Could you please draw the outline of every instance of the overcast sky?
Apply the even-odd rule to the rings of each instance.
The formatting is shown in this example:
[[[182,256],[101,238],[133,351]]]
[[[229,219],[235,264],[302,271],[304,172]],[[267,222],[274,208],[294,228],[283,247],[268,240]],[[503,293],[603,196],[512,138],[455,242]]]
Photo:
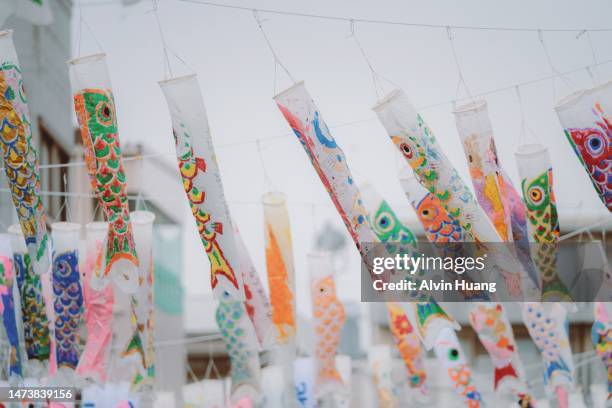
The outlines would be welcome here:
[[[258,203],[266,185],[255,142],[258,138],[282,137],[262,142],[262,155],[274,189],[287,193],[294,239],[300,312],[310,314],[306,254],[312,245],[313,226],[321,227],[327,218],[342,229],[340,220],[303,150],[270,98],[274,95],[274,62],[251,12],[204,6],[175,0],[159,0],[159,13],[162,29],[169,48],[184,59],[190,68],[171,56],[172,71],[176,75],[197,72],[203,93],[227,198],[260,274],[264,277],[262,210]],[[296,79],[303,80],[343,150],[357,182],[372,182],[403,218],[415,220],[396,178],[401,161],[384,130],[370,109],[377,102],[370,72],[353,40],[347,37],[351,31],[347,22],[259,13],[265,29],[279,57]],[[83,0],[82,14],[106,53],[116,99],[122,143],[143,143],[149,152],[167,153],[172,164],[174,148],[168,111],[157,82],[165,77],[161,42],[150,0],[126,8],[117,4],[89,5]],[[612,9],[610,1],[460,1],[392,1],[320,0],[300,1],[261,0],[226,2],[243,6],[339,16],[437,24],[553,28],[608,28]],[[376,71],[402,87],[418,108],[456,98],[457,73],[446,30],[426,28],[356,23],[354,29]],[[593,83],[585,69],[569,76],[570,87],[562,80],[541,82],[521,88],[526,121],[532,136],[549,146],[556,178],[555,183],[562,226],[583,222],[607,215],[564,137],[553,109],[554,100]],[[470,93],[477,94],[552,74],[536,32],[452,31],[458,57]],[[518,177],[513,153],[519,144],[520,118],[515,89],[486,95],[501,162],[515,183]],[[576,39],[576,33],[543,33],[545,43],[557,71],[571,70],[594,63],[586,34]],[[421,111],[453,163],[468,182],[467,167],[449,104]],[[186,223],[186,288],[190,300],[209,292],[208,266],[193,225]],[[339,278],[341,298],[359,299],[357,252],[351,247],[349,269]],[[612,59],[611,32],[589,33],[598,61]],[[84,27],[81,40],[81,55],[101,51]],[[611,79],[612,63],[592,70],[600,82]],[[279,70],[277,74],[277,92],[291,85],[288,78]],[[184,197],[167,197],[176,201],[188,217]],[[75,8],[75,30],[79,14]]]

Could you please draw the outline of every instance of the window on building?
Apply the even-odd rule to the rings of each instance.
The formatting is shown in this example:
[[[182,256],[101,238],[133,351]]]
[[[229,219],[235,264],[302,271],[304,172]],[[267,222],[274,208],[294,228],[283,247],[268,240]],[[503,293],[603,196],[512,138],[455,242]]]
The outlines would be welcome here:
[[[41,190],[50,194],[43,193],[43,202],[46,210],[48,222],[62,221],[66,220],[66,205],[64,205],[66,197],[59,194],[66,193],[66,184],[63,179],[67,176],[67,168],[46,168],[45,166],[51,164],[55,165],[68,163],[70,159],[68,152],[58,143],[58,140],[46,126],[39,119],[40,142],[39,155],[41,167],[40,171],[41,181]]]

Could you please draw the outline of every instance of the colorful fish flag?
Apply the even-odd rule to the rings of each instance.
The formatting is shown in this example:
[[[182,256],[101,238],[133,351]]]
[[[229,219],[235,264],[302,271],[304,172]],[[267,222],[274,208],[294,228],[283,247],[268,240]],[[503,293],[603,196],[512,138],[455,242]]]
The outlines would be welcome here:
[[[596,87],[579,91],[561,100],[555,107],[566,137],[578,159],[586,171],[598,195],[608,211],[612,211],[612,119],[609,112],[612,105],[612,81]]]
[[[362,201],[359,190],[349,169],[345,154],[332,136],[320,112],[305,87],[303,82],[299,82],[274,97],[277,106],[301,144],[342,219],[365,264],[370,267],[368,249],[363,244],[377,242],[367,219],[367,214]],[[384,281],[388,280],[388,273],[383,273],[376,278]]]
[[[412,169],[417,179],[424,187],[438,198],[449,214],[458,220],[466,235],[466,241],[496,242],[500,240],[495,229],[476,202],[471,191],[465,184],[439,145],[432,131],[415,109],[403,91],[398,89],[393,91],[377,105],[373,109],[393,142]]]
[[[89,283],[97,277],[103,277],[105,249],[105,241],[108,235],[108,222],[93,222],[86,225],[86,249],[82,284],[84,297],[84,319],[87,332],[87,339],[76,372],[83,377],[91,379],[95,382],[106,383],[107,377],[108,365],[113,334],[113,307],[115,299],[113,285],[107,285],[100,289],[95,289],[99,286]]]
[[[548,396],[556,393],[558,402],[560,408],[568,408],[568,394],[573,382],[573,363],[569,340],[569,323],[567,319],[567,310],[559,303],[547,303],[525,302],[522,306],[523,319],[530,335],[542,357],[544,365],[544,382]]]
[[[610,311],[610,304],[602,302],[594,302],[594,322],[591,333],[592,340],[596,353],[600,357],[606,368],[607,372],[607,384],[608,396],[607,401],[612,400],[612,311]]]
[[[392,376],[392,363],[391,352],[389,346],[384,344],[379,344],[370,347],[368,351],[368,361],[371,374],[376,390],[378,402],[378,407],[383,408],[394,408],[398,406],[398,402],[394,393],[394,388]]]
[[[130,294],[138,290],[138,268],[139,264],[134,243],[127,196],[127,184],[119,138],[115,103],[104,53],[75,59],[68,62],[75,110],[83,143],[86,166],[90,179],[91,187],[109,224],[104,273],[105,278],[111,277],[121,290]]]
[[[247,313],[254,327],[260,346],[264,349],[270,349],[274,341],[272,314],[272,307],[258,273],[254,266],[246,246],[238,229],[237,224],[232,222],[238,255],[238,261],[237,266],[243,281],[245,296],[245,305]]]
[[[136,251],[139,260],[138,279],[138,290],[130,295],[130,313],[131,335],[121,354],[124,357],[131,358],[134,363],[130,368],[134,370],[131,380],[132,389],[142,392],[149,392],[153,390],[155,375],[154,332],[154,309],[153,288],[154,280],[153,239],[153,226],[155,218],[155,214],[149,211],[133,211],[129,217],[132,224]]]
[[[19,340],[19,335],[13,288],[15,272],[13,265],[13,254],[10,242],[10,237],[6,234],[0,234],[0,312],[9,350],[7,362],[7,371],[9,381],[13,383],[19,383],[24,376],[21,346]]]
[[[346,393],[345,385],[336,363],[336,354],[340,339],[340,333],[346,319],[344,306],[338,298],[336,292],[336,287],[333,272],[332,259],[330,253],[309,253],[308,258],[308,267],[311,278],[311,294],[314,334],[315,334],[315,395],[319,399],[329,395]]]
[[[25,343],[26,355],[29,360],[37,360],[47,365],[51,351],[51,341],[49,324],[41,280],[46,274],[40,275],[35,273],[27,250],[22,232],[19,225],[15,224],[8,228],[13,252],[13,259],[18,290],[20,295],[23,330]],[[45,373],[39,372],[40,376],[47,373],[45,369]]]
[[[78,250],[81,228],[80,224],[65,222],[58,222],[51,225],[54,250],[53,253],[52,278],[54,318],[54,357],[52,370],[57,369],[66,381],[72,379],[62,372],[73,372],[77,368],[81,352],[79,329],[83,315],[83,293],[81,283],[81,275],[79,269],[79,254]]]
[[[532,248],[532,257],[539,271],[542,300],[572,302],[571,294],[557,272],[557,258],[559,231],[559,222],[553,183],[553,172],[547,148],[538,144],[521,145],[515,154],[521,182],[521,187],[527,215],[530,240],[536,244]]]
[[[230,359],[231,371],[231,403],[235,404],[244,398],[254,401],[259,400],[260,392],[260,362],[258,352],[258,341],[253,327],[249,319],[243,302],[228,302],[220,301],[216,311],[216,321]]]
[[[7,177],[13,203],[15,207],[29,256],[32,261],[34,270],[38,275],[49,271],[51,259],[50,243],[46,227],[46,219],[41,196],[40,176],[37,152],[33,145],[31,117],[29,112],[27,98],[25,93],[22,72],[13,43],[12,30],[0,31],[0,141],[5,172]]]
[[[471,408],[477,408],[483,406],[482,396],[478,391],[475,385],[471,369],[467,363],[464,353],[454,330],[445,327],[440,333],[436,339],[433,349],[438,360],[442,362],[455,392],[459,395],[464,403]]]
[[[227,301],[245,301],[242,276],[238,268],[238,255],[230,215],[221,180],[205,108],[196,75],[189,75],[160,82],[160,86],[166,99],[171,117],[179,169],[186,195],[194,217],[202,243],[211,265],[210,273],[212,290],[217,299]]]

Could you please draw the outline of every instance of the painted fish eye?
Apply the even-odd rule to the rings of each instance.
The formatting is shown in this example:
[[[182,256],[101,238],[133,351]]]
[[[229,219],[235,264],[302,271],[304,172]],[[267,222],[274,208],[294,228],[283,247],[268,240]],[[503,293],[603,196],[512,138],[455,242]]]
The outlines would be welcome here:
[[[459,358],[459,352],[457,349],[453,348],[451,348],[448,352],[448,356],[449,360],[453,361],[457,361]]]
[[[428,206],[423,208],[420,211],[421,217],[425,220],[429,221],[433,219],[437,216],[437,209],[431,206]]]
[[[101,123],[106,126],[112,125],[113,121],[112,109],[108,103],[104,101],[100,101],[96,107],[96,116]]]
[[[403,143],[400,145],[400,149],[404,156],[408,158],[408,159],[412,159],[414,155],[412,147],[407,143]]]
[[[600,134],[591,134],[587,140],[587,147],[590,154],[596,156],[600,155],[604,150],[605,143]]]
[[[543,200],[544,195],[544,191],[542,187],[537,186],[531,188],[528,193],[530,201],[535,205],[541,204]]]
[[[381,230],[385,232],[392,230],[394,228],[394,224],[393,220],[389,215],[388,213],[381,213],[377,219],[377,223]]]

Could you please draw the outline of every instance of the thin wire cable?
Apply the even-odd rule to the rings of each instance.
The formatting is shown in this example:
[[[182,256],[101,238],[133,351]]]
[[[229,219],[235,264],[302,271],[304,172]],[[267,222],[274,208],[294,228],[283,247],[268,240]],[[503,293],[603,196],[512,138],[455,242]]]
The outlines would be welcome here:
[[[259,15],[259,10],[251,9],[255,20],[269,49],[272,54],[275,61],[285,72],[290,79],[295,85],[296,81],[287,68],[282,62],[279,58],[272,45],[262,25],[262,21]]]
[[[270,14],[299,17],[318,19],[336,21],[364,23],[426,28],[439,29],[443,29],[450,27],[454,30],[472,30],[495,31],[530,32],[536,32],[540,31],[547,32],[579,32],[585,30],[585,28],[552,28],[548,29],[544,28],[520,27],[490,26],[455,25],[418,23],[402,21],[384,20],[364,18],[336,16],[310,13],[286,11],[277,9],[257,8],[219,3],[202,0],[177,0],[182,2],[205,6],[239,10],[264,12]],[[611,32],[612,28],[589,28],[588,30],[592,32]]]
[[[594,64],[598,64],[598,61],[594,47],[592,41],[590,34],[588,30],[584,30],[584,31],[580,33],[575,37],[578,39],[583,35],[584,35],[591,54],[592,59]],[[600,82],[598,73],[593,73],[589,67],[586,67],[587,71],[593,81],[595,86]]]
[[[540,43],[542,47],[547,61],[552,73],[558,75],[552,79],[553,87],[553,105],[556,101],[556,78],[559,77],[564,80],[567,86],[571,89],[575,89],[574,84],[563,74],[558,71],[553,64],[551,56],[547,47],[544,40],[543,32],[540,29],[538,32],[538,38]]]
[[[458,99],[460,90],[460,86],[462,83],[468,97],[473,101],[473,98],[470,92],[464,77],[458,57],[454,41],[453,32],[452,34],[452,29],[449,25],[446,29],[447,36],[449,40],[451,50],[454,61],[458,74],[458,81],[457,85],[455,98]]]
[[[173,75],[170,60],[168,54],[168,49],[166,41],[163,32],[158,11],[159,5],[157,0],[151,0],[153,5],[153,11],[158,29],[162,45],[164,62],[164,71],[165,79],[168,79],[168,72],[172,78]],[[165,70],[167,66],[167,71]]]

